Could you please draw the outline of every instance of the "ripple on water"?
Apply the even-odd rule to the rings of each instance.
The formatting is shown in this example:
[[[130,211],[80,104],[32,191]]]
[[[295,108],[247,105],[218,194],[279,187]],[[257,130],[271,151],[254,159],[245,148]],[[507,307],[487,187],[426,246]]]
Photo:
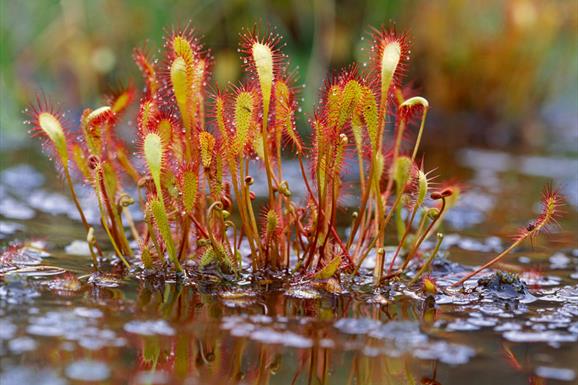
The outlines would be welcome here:
[[[543,288],[548,287],[552,287],[560,285],[561,279],[560,277],[549,275],[548,276],[539,274],[523,273],[519,276],[527,283],[528,286],[533,287],[538,287]]]
[[[1,183],[18,193],[27,194],[31,190],[42,186],[45,178],[42,174],[29,165],[24,164],[20,164],[4,170],[0,175]]]
[[[287,326],[287,320],[283,317],[272,318],[264,315],[254,315],[249,317],[245,316],[231,316],[223,317],[221,327],[224,330],[228,330],[232,336],[239,337],[245,337],[266,344],[277,344],[289,347],[298,348],[308,348],[313,346],[313,341],[309,338],[291,331],[286,330]]]
[[[573,286],[567,285],[560,288],[556,288],[542,289],[537,292],[541,301],[549,302],[566,303],[574,303],[578,304],[578,285]]]
[[[67,381],[59,377],[53,370],[41,368],[42,369],[22,366],[15,367],[3,367],[3,369],[0,373],[0,384],[5,385],[22,385],[26,384],[43,385],[66,385]]]
[[[411,321],[391,321],[381,325],[373,331],[369,332],[369,336],[378,339],[383,340],[400,353],[409,351],[413,348],[426,343],[428,341],[428,337],[420,331],[419,323]]]
[[[447,324],[445,329],[448,331],[473,331],[481,329],[481,326],[479,326],[473,323],[469,322],[469,320],[459,319],[457,319]]]
[[[564,316],[557,312],[553,312],[555,313],[543,314],[539,316],[531,317],[530,317],[529,321],[537,323],[558,324],[562,324],[563,325],[570,324],[571,320],[571,318]]]
[[[540,377],[550,379],[562,381],[573,381],[576,377],[575,372],[571,369],[540,366],[535,369],[535,374]]]
[[[15,222],[5,221],[0,221],[0,239],[4,238],[6,236],[12,235],[19,231],[25,230],[25,226],[21,224]]]
[[[32,351],[37,348],[37,344],[35,340],[29,337],[24,336],[22,337],[14,338],[9,341],[8,346],[11,352],[15,354],[20,354],[28,351]]]
[[[384,354],[395,357],[408,353],[419,359],[430,360],[439,360],[447,364],[454,365],[467,363],[475,354],[475,350],[469,347],[444,341],[432,341],[426,334],[422,333],[418,322],[408,321],[392,321],[385,323],[367,319],[359,320],[348,319],[344,321],[337,321],[334,326],[344,333],[366,335],[384,342],[383,346],[373,343],[360,347],[364,355],[373,356]],[[349,342],[344,345],[352,350],[360,346]]]
[[[367,334],[371,331],[377,329],[381,324],[380,322],[372,319],[366,318],[342,318],[337,321],[334,324],[335,327],[342,332],[348,334],[362,335]]]
[[[416,348],[412,353],[414,357],[425,360],[438,360],[449,365],[458,365],[467,363],[475,354],[475,350],[467,346],[453,343],[449,343],[445,341],[436,341]]]
[[[97,350],[107,346],[119,347],[125,345],[125,340],[119,337],[111,330],[99,328],[95,318],[88,318],[78,315],[77,311],[71,311],[53,311],[34,317],[30,317],[29,324],[26,330],[28,334],[36,336],[53,337],[61,337],[69,341],[75,341],[81,346],[87,349],[93,350]]]
[[[518,331],[522,329],[522,325],[518,323],[514,322],[504,322],[494,328],[494,331],[499,332],[514,331]]]
[[[470,318],[467,320],[469,324],[475,325],[479,327],[493,327],[497,325],[498,321],[498,319],[494,317],[487,317],[478,312],[472,312],[474,313],[470,313]]]
[[[38,190],[31,193],[28,198],[28,204],[37,210],[52,215],[60,215],[75,211],[75,207],[70,199],[62,194],[40,190]]]
[[[0,200],[0,215],[1,215],[7,218],[19,220],[28,220],[34,218],[36,214],[34,210],[10,197],[6,197]]]
[[[17,331],[17,326],[8,320],[6,319],[0,319],[0,340],[8,340],[12,339],[15,335]]]
[[[553,270],[562,269],[560,270],[567,269],[571,261],[571,259],[565,254],[561,252],[554,253],[549,259],[550,264],[550,268]]]
[[[572,286],[568,285],[561,288],[560,289],[556,294],[559,297],[567,301],[578,303],[578,285],[577,285]]]
[[[270,328],[260,327],[249,334],[249,338],[256,341],[267,344],[277,344],[289,347],[298,348],[309,348],[313,346],[313,342],[311,339],[289,331],[280,331]]]
[[[89,324],[88,320],[76,316],[74,313],[62,311],[51,311],[37,317],[31,317],[29,321],[29,325],[26,330],[28,334],[49,337],[71,337],[67,339],[73,339],[74,336],[87,328]]]
[[[73,240],[69,245],[65,246],[64,250],[66,254],[70,255],[79,256],[90,256],[90,249],[88,244],[86,241],[78,240]]]
[[[551,331],[528,331],[510,330],[503,333],[503,337],[508,340],[514,342],[540,342],[553,343],[570,342],[574,342],[578,341],[578,335],[557,332]]]
[[[174,329],[164,320],[148,320],[144,321],[135,320],[127,322],[124,326],[124,331],[135,334],[148,336],[155,335],[160,335],[171,336],[175,334]]]
[[[37,298],[40,295],[38,291],[29,287],[25,285],[20,281],[16,281],[0,287],[0,305],[6,304],[13,305],[18,305],[31,302],[33,298]]]
[[[476,302],[479,298],[478,295],[471,293],[463,293],[457,292],[450,295],[444,294],[440,294],[436,295],[435,300],[436,298],[436,304],[440,305],[445,304],[464,305]]]
[[[169,377],[167,373],[159,371],[158,370],[152,371],[139,372],[135,377],[135,384],[140,385],[152,385],[169,384]]]
[[[79,360],[68,365],[65,370],[66,376],[74,380],[92,382],[106,380],[110,375],[110,368],[104,363],[99,361],[87,360]]]

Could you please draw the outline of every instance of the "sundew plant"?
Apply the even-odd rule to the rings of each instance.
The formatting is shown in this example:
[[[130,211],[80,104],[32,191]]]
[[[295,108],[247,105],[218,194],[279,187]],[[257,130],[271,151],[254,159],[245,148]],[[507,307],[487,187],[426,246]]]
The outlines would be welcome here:
[[[34,106],[31,122],[35,134],[42,137],[63,175],[84,225],[95,271],[102,272],[106,250],[112,250],[129,272],[144,272],[144,276],[173,275],[180,279],[203,279],[202,271],[215,271],[233,281],[241,276],[258,277],[284,276],[339,281],[343,275],[357,276],[366,257],[375,258],[372,281],[376,287],[394,279],[407,279],[412,284],[424,277],[444,238],[438,229],[446,211],[455,205],[460,195],[459,184],[435,186],[418,153],[430,103],[422,96],[407,97],[402,84],[410,53],[407,37],[383,28],[373,32],[367,67],[353,65],[328,78],[322,88],[319,105],[310,120],[311,140],[303,141],[295,126],[295,115],[298,110],[295,81],[291,74],[287,57],[281,51],[281,39],[276,33],[260,33],[256,28],[241,34],[240,54],[247,78],[242,83],[221,88],[210,84],[212,57],[188,27],[165,36],[163,60],[153,59],[145,50],[135,49],[133,57],[143,76],[145,87],[140,95],[131,87],[108,98],[104,106],[84,111],[77,131],[44,99]],[[521,232],[511,247],[455,284],[458,284],[496,263],[519,244],[554,223],[561,203],[558,193],[549,189],[544,196],[544,212]],[[100,212],[100,224],[111,246],[99,243],[79,204],[75,190],[74,177],[92,187]],[[359,168],[359,200],[345,232],[335,224],[346,183],[342,175],[352,167]],[[133,103],[138,103],[134,149],[117,135],[118,125]],[[298,198],[284,176],[283,157],[297,158],[306,195]],[[265,175],[267,194],[263,203],[258,200],[253,189],[257,172]],[[135,223],[128,208],[138,204],[144,219]],[[424,278],[424,288],[436,284]],[[424,244],[436,245],[430,250],[424,250]],[[416,136],[408,128],[418,126]],[[408,275],[411,266],[419,267]],[[391,136],[386,127],[394,127]]]

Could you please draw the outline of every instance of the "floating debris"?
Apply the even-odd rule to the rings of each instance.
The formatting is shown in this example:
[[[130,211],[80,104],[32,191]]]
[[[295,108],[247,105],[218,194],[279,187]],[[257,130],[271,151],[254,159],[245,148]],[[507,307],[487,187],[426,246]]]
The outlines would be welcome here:
[[[64,274],[53,279],[46,283],[46,285],[50,290],[54,290],[60,294],[68,294],[80,291],[82,289],[82,285],[79,279],[74,274],[69,272],[65,272]]]
[[[536,299],[529,291],[526,283],[517,276],[509,273],[504,273],[499,271],[494,273],[490,276],[479,280],[476,290],[480,292],[484,298],[492,298],[504,300],[517,300],[523,303],[527,303],[534,302]]]
[[[8,267],[20,267],[40,265],[44,259],[51,255],[41,248],[36,247],[20,243],[13,243],[3,250],[0,256],[0,272]]]
[[[118,287],[122,284],[122,279],[114,274],[98,273],[93,273],[88,279],[88,283],[101,287],[112,288]]]
[[[6,272],[5,275],[15,275],[31,277],[43,277],[63,274],[67,271],[59,267],[49,266],[44,266],[34,266],[19,268]]]
[[[301,299],[316,299],[321,298],[321,294],[317,290],[310,288],[301,287],[299,288],[291,288],[285,292],[285,295],[291,297]]]
[[[228,307],[233,308],[239,307],[240,308],[246,307],[252,305],[256,303],[256,292],[249,290],[232,290],[230,291],[226,291],[221,293],[220,295],[223,299],[223,304]]]

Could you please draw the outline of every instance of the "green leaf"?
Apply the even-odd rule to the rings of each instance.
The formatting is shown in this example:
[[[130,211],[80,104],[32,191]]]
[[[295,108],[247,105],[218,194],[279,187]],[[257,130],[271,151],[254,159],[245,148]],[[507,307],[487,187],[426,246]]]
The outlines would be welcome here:
[[[185,209],[189,214],[193,212],[195,205],[197,194],[198,179],[196,173],[192,170],[185,170],[182,176],[181,188],[183,205]]]
[[[178,271],[183,271],[178,260],[173,238],[171,233],[169,221],[164,206],[159,199],[154,199],[149,202],[151,210],[161,236],[166,246],[169,258],[174,264]]]
[[[215,261],[216,257],[216,254],[213,248],[214,247],[208,247],[203,254],[200,261],[200,266],[203,268]]]
[[[255,105],[254,95],[248,91],[243,91],[238,94],[235,101],[235,106],[234,119],[236,131],[233,150],[238,154],[242,152],[245,146],[250,138],[251,128],[253,124],[253,117]]]
[[[163,145],[161,138],[158,134],[154,133],[148,133],[145,138],[144,143],[144,153],[146,162],[156,187],[158,196],[161,197],[161,183],[160,181],[163,157],[164,150]]]
[[[68,154],[67,147],[66,138],[63,127],[60,122],[53,114],[46,112],[41,112],[38,117],[39,126],[54,145],[61,160],[62,163],[65,168],[68,160]]]
[[[327,279],[331,277],[335,274],[341,263],[342,257],[340,254],[333,259],[322,269],[316,273],[312,276],[316,279]]]
[[[170,77],[172,85],[174,95],[176,100],[184,122],[189,122],[189,113],[187,107],[187,73],[186,75],[187,68],[185,60],[181,57],[177,57],[172,63],[170,70]]]

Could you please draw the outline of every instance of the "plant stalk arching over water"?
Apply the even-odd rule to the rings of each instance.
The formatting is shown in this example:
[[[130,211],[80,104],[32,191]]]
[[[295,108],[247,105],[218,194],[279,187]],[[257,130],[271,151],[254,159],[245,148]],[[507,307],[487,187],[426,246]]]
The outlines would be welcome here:
[[[306,148],[295,126],[296,92],[285,55],[281,51],[280,37],[274,33],[260,34],[256,29],[242,34],[240,50],[249,78],[239,85],[211,93],[207,92],[212,59],[189,28],[171,33],[165,38],[164,69],[142,50],[136,49],[133,56],[144,77],[145,87],[138,103],[136,136],[143,169],[130,156],[132,149],[115,133],[124,114],[135,99],[136,91],[131,87],[109,98],[106,106],[83,112],[80,124],[81,141],[71,141],[61,115],[40,102],[34,109],[31,123],[58,160],[86,231],[96,271],[102,254],[76,196],[70,169],[74,168],[95,191],[103,227],[116,254],[130,269],[141,263],[149,273],[173,270],[182,275],[213,266],[238,278],[244,257],[249,259],[254,275],[260,272],[286,272],[321,279],[338,279],[341,273],[356,275],[366,256],[375,253],[374,285],[403,274],[412,258],[421,257],[420,247],[438,227],[446,210],[459,198],[459,190],[449,188],[432,192],[429,174],[416,161],[430,103],[422,97],[404,98],[402,80],[410,53],[406,37],[385,28],[373,31],[369,71],[361,72],[353,65],[328,79],[311,123],[311,146]],[[351,230],[345,240],[337,229],[337,217],[344,188],[343,173],[353,157],[359,165],[360,208],[353,213]],[[534,236],[556,217],[559,196],[551,191],[545,198],[545,212],[510,248],[457,284],[495,263],[526,238]],[[306,190],[305,198],[296,199],[283,173],[283,150],[296,155]],[[267,201],[256,216],[257,203],[251,174],[263,169],[267,182]],[[385,261],[391,219],[397,226],[396,254],[386,268]],[[407,131],[415,114],[421,115],[417,138],[406,154]],[[143,223],[134,223],[127,206],[138,203],[144,215]],[[436,255],[442,235],[439,242],[419,272],[420,277]],[[386,122],[394,124],[393,141],[389,142],[385,132]],[[126,193],[130,184],[135,184],[139,195],[132,198]],[[135,239],[138,250],[130,248],[128,233]],[[395,267],[396,257],[406,257],[400,268]],[[430,206],[441,201],[441,207]]]

